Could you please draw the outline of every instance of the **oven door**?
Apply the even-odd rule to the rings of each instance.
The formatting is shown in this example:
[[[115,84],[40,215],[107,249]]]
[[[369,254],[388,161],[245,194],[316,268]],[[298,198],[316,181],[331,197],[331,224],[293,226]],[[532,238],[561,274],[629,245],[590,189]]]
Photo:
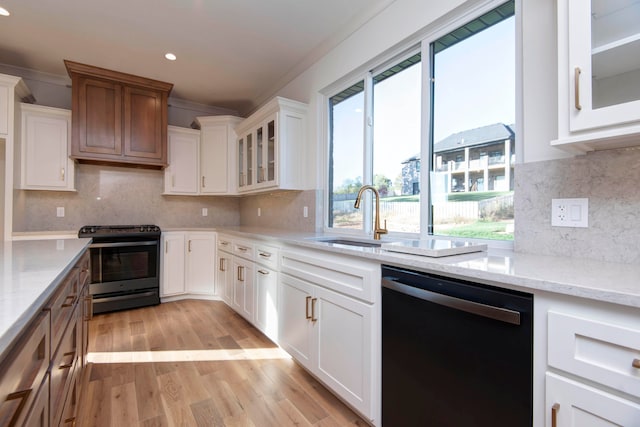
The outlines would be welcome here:
[[[90,246],[91,260],[91,294],[95,295],[119,292],[128,292],[143,289],[157,287],[159,282],[159,240],[146,240],[144,241],[110,242],[100,242],[94,243]]]

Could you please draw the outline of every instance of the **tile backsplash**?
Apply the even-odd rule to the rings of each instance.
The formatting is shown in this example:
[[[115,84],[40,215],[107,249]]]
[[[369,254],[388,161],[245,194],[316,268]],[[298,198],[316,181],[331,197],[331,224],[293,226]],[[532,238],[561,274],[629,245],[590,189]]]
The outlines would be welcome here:
[[[240,199],[235,197],[187,196],[163,196],[164,176],[162,171],[119,167],[76,164],[76,192],[67,192],[14,190],[14,232],[43,231],[59,231],[78,230],[82,225],[93,224],[156,224],[163,228],[193,227],[235,226],[240,224],[239,211]],[[60,218],[56,216],[56,207],[65,207],[65,216]],[[208,216],[202,216],[202,208],[208,208]]]
[[[535,253],[593,259],[616,262],[633,263],[640,262],[640,155],[640,147],[592,152],[587,154],[566,159],[529,163],[517,165],[515,172],[515,248],[517,252]],[[588,228],[551,227],[551,202],[553,198],[589,198]]]
[[[317,224],[317,219],[322,218],[316,211],[321,205],[320,201],[323,194],[321,190],[308,190],[304,191],[280,191],[242,197],[240,204],[240,221],[243,226],[249,226],[284,229],[303,232],[315,232],[320,230],[321,226]],[[304,206],[307,206],[307,217],[304,216]],[[260,216],[257,215],[260,208]]]

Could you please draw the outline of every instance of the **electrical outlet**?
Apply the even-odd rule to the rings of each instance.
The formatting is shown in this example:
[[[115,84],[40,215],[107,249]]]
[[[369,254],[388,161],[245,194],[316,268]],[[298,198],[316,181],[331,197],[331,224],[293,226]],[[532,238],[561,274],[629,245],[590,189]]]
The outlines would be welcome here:
[[[308,208],[309,207],[305,206],[303,208],[303,217],[306,218],[308,217]]]
[[[202,208],[202,216],[204,217],[208,216],[208,208]]]
[[[56,210],[56,216],[59,217],[64,217],[65,215],[65,208],[63,207],[57,207]]]
[[[261,215],[261,209],[259,206],[257,209],[257,216],[260,217]]]
[[[551,225],[561,227],[577,227],[588,228],[588,198],[570,198],[568,199],[552,199],[552,214]]]

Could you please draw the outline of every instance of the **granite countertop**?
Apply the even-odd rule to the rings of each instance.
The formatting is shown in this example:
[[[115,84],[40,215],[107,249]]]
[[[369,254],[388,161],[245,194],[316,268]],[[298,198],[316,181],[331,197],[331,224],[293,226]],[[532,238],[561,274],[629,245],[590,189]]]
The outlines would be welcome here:
[[[435,258],[385,251],[379,248],[350,246],[317,241],[331,236],[323,234],[289,232],[282,230],[251,227],[229,227],[216,230],[248,238],[273,239],[288,244],[374,260],[386,264],[429,272],[522,290],[543,291],[591,299],[640,308],[640,265],[605,262],[586,259],[518,253],[511,250],[489,248],[489,251]],[[391,241],[400,239],[387,239]]]
[[[0,276],[2,280],[0,284],[0,360],[4,357],[4,353],[17,336],[53,293],[61,281],[75,264],[89,244],[92,239],[73,239],[61,239],[6,241],[0,247]]]

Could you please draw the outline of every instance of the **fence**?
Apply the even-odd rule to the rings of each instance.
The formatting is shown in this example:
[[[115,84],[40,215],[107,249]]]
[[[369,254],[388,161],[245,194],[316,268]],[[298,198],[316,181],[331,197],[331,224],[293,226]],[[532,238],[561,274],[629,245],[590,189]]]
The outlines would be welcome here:
[[[479,201],[443,202],[433,204],[434,218],[438,222],[456,219],[471,220],[477,220],[501,209],[507,209],[513,206],[513,194],[501,196]],[[382,217],[410,217],[417,218],[420,214],[420,204],[417,202],[400,202],[386,201],[382,199],[380,205],[380,212]],[[354,204],[354,200],[333,201],[333,211],[334,215],[346,215],[355,212]]]

